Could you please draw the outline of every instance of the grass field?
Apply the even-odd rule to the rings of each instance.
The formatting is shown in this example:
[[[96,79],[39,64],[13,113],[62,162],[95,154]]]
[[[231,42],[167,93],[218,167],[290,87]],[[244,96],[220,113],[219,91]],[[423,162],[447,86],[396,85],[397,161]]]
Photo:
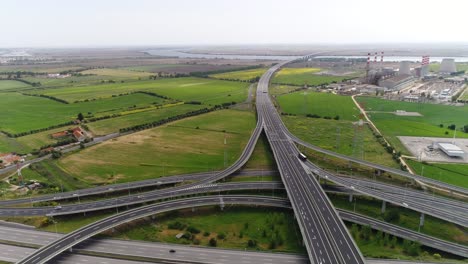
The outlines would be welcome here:
[[[224,148],[226,148],[227,158],[227,166],[232,163],[238,158],[249,138],[250,134],[256,123],[255,116],[252,112],[232,110],[222,110],[178,121],[159,127],[120,137],[86,149],[78,153],[64,157],[58,163],[66,172],[89,184],[101,184],[115,182],[125,182],[178,174],[222,169],[224,165]],[[225,136],[228,144],[224,145]]]
[[[215,207],[209,207],[198,209],[194,212],[190,210],[185,210],[159,217],[157,221],[153,223],[149,222],[139,224],[133,228],[127,230],[123,230],[118,236],[120,238],[137,240],[154,241],[173,243],[194,244],[195,240],[199,240],[196,244],[203,246],[208,246],[211,238],[217,239],[217,247],[226,248],[245,249],[249,240],[256,240],[257,246],[249,249],[252,250],[268,250],[286,252],[296,252],[305,253],[305,250],[301,244],[300,233],[299,229],[293,216],[290,211],[271,208],[232,207],[226,208],[222,211]],[[168,226],[172,225],[177,222],[188,227],[193,227],[199,230],[200,234],[195,234],[194,240],[180,239],[175,238],[175,235],[184,231],[177,229],[169,229]],[[271,240],[281,241],[281,244],[274,248],[270,248]],[[225,239],[218,238],[220,234],[225,234]]]
[[[20,143],[15,139],[7,137],[7,136],[2,133],[0,133],[0,153],[18,152],[19,153],[28,153],[32,150],[31,149],[25,146]]]
[[[149,108],[148,111],[144,111],[132,114],[129,114],[118,117],[98,121],[87,124],[91,131],[96,135],[103,135],[111,133],[118,132],[120,128],[123,128],[146,123],[160,120],[165,118],[182,114],[203,108],[203,106],[199,105],[182,104],[169,107],[160,108],[160,109]]]
[[[426,164],[411,160],[407,160],[408,164],[417,174],[434,179],[455,185],[464,187],[468,189],[468,164],[438,164],[434,163]]]
[[[244,80],[246,81],[255,79],[260,77],[266,72],[267,68],[256,68],[258,69],[253,69],[237,71],[228,72],[209,75],[209,77],[219,79],[240,80]]]
[[[282,95],[276,98],[280,105],[283,112],[299,115],[314,114],[320,115],[321,117],[328,116],[333,118],[338,115],[341,120],[355,121],[358,120],[359,113],[350,96],[342,96],[329,93],[314,92],[308,91],[303,91]]]
[[[272,81],[273,83],[288,84],[301,86],[305,85],[310,86],[316,86],[329,83],[335,82],[339,82],[346,78],[342,76],[336,76],[322,75],[316,74],[322,69],[314,68],[283,68],[275,75]]]
[[[154,81],[145,81],[129,83],[122,83],[95,85],[57,89],[52,89],[41,91],[41,93],[59,98],[71,102],[96,98],[107,98],[117,94],[139,91],[148,91],[157,93],[175,99],[191,101],[200,101],[206,104],[218,104],[226,102],[241,102],[247,98],[248,84],[244,83],[205,79],[201,78],[169,78],[167,79],[161,79]]]
[[[385,100],[371,97],[357,97],[358,102],[365,107],[366,111],[374,111],[393,112],[397,110],[405,110],[409,112],[418,112],[424,116],[397,116],[391,113],[370,113],[370,118],[387,139],[399,150],[409,154],[396,136],[415,136],[438,137],[453,137],[453,131],[446,128],[448,125],[453,124],[460,128],[468,124],[468,106],[461,107],[431,104],[412,103],[406,102]],[[468,134],[458,130],[457,137],[468,138]],[[448,130],[448,135],[444,134]],[[443,128],[438,126],[442,124]]]
[[[100,68],[98,69],[94,69],[82,71],[81,74],[90,74],[112,78],[117,77],[133,79],[142,78],[148,77],[153,74],[147,72],[137,71],[128,70],[124,69],[116,69],[104,68]]]
[[[365,125],[358,131],[359,135],[356,142],[362,147],[362,153],[357,146],[355,151],[353,151],[354,146],[355,130],[354,126],[351,121],[341,120],[330,120],[293,116],[283,116],[282,118],[289,131],[298,137],[305,141],[325,149],[331,150],[339,153],[364,159],[373,162],[392,167],[398,167],[391,157],[379,143],[373,135],[370,129]]]
[[[24,88],[31,87],[27,84],[22,82],[10,80],[0,80],[0,91],[11,90],[17,90],[21,88]]]
[[[64,104],[50,99],[31,96],[27,96],[16,93],[8,93],[0,95],[0,120],[3,120],[0,124],[0,129],[12,133],[24,132],[34,129],[46,128],[50,126],[67,122],[74,120],[80,112],[86,115],[91,112],[94,116],[102,116],[128,110],[135,106],[139,107],[156,103],[160,103],[164,100],[157,97],[141,94],[136,94],[88,102],[84,102],[72,104]]]

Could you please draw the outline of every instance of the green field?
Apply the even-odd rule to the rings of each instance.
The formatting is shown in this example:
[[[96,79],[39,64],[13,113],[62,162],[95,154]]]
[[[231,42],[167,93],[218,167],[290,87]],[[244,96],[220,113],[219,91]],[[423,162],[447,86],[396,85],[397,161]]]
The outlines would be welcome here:
[[[91,131],[96,135],[103,135],[112,133],[119,132],[119,129],[133,126],[160,120],[165,118],[182,114],[203,108],[202,105],[181,104],[179,105],[171,106],[158,109],[150,108],[145,111],[134,113],[127,114],[122,116],[98,121],[87,124]]]
[[[27,96],[17,93],[5,93],[0,96],[0,120],[3,120],[0,124],[0,129],[12,133],[25,132],[34,129],[46,128],[50,126],[67,122],[74,120],[81,111],[85,116],[89,113],[95,116],[102,116],[132,109],[135,106],[139,107],[150,105],[154,103],[162,103],[163,99],[156,97],[143,94],[135,94],[112,98],[108,98],[96,101],[84,102],[72,104],[64,104],[50,99],[32,96]]]
[[[408,165],[418,174],[427,177],[462,187],[468,188],[468,164],[438,164],[434,163],[426,164],[411,160],[407,160]]]
[[[267,68],[256,68],[258,69],[253,69],[237,71],[228,72],[209,75],[209,77],[219,79],[238,80],[247,81],[256,79],[257,77],[259,78],[266,72]]]
[[[217,247],[226,248],[244,249],[249,247],[247,246],[248,240],[254,240],[258,243],[256,247],[251,247],[250,250],[268,250],[286,252],[296,252],[305,253],[305,250],[301,244],[300,233],[299,229],[291,211],[271,208],[229,207],[221,211],[217,208],[198,208],[194,213],[189,210],[185,210],[159,217],[157,222],[148,222],[135,225],[134,228],[123,230],[117,236],[124,239],[165,242],[170,243],[197,244],[201,246],[208,246],[211,238],[217,239]],[[181,230],[167,228],[177,222],[188,227],[194,227],[200,231],[193,240],[183,238],[178,240],[175,236],[179,233],[184,232],[187,228]],[[277,241],[275,247],[271,249],[271,241]],[[225,234],[225,239],[218,238],[219,234]]]
[[[163,126],[120,137],[116,139],[102,143],[61,159],[58,164],[67,172],[77,178],[89,184],[101,184],[115,182],[126,182],[178,174],[223,169],[224,165],[224,149],[226,148],[227,162],[226,166],[233,163],[239,156],[248,140],[251,132],[255,126],[255,116],[252,112],[233,110],[221,110],[198,116],[177,121]],[[224,145],[225,136],[227,145]]]
[[[468,106],[459,107],[434,104],[411,103],[407,102],[385,100],[371,97],[356,97],[357,101],[369,112],[371,119],[377,127],[383,134],[397,149],[409,154],[396,136],[415,136],[438,137],[453,137],[453,131],[448,129],[447,126],[454,123],[458,129],[468,124]],[[380,113],[383,112],[393,112],[397,110],[404,110],[408,112],[418,112],[424,116],[398,116],[391,113]],[[468,134],[458,131],[456,137],[468,138]],[[443,124],[443,129],[438,125]],[[447,130],[448,134],[444,134]]]
[[[336,76],[324,75],[316,74],[321,71],[321,69],[315,68],[283,68],[275,75],[272,81],[274,83],[286,84],[302,86],[304,85],[311,86],[316,86],[324,84],[329,84],[333,82],[339,82],[348,77],[342,76]]]
[[[190,101],[200,101],[206,104],[219,104],[232,101],[239,102],[244,101],[247,96],[248,84],[235,82],[197,78],[168,78],[154,81],[145,81],[129,83],[122,83],[95,85],[57,89],[51,89],[43,91],[38,90],[39,93],[59,98],[70,102],[79,101],[96,98],[107,98],[115,95],[137,91],[147,91],[159,94],[175,99]]]
[[[31,87],[27,84],[22,82],[10,80],[0,80],[0,91],[11,90],[17,90],[21,88],[26,88]]]
[[[86,70],[79,73],[84,74],[89,74],[101,76],[109,78],[113,78],[118,77],[131,79],[134,78],[134,79],[148,77],[153,74],[150,73],[138,71],[134,71],[123,69],[116,69],[102,68],[98,68],[100,69],[96,69]]]
[[[390,154],[388,154],[382,146],[376,139],[369,128],[365,125],[359,129],[356,130],[351,121],[341,120],[330,120],[293,116],[283,116],[282,119],[289,131],[301,139],[319,147],[347,155],[352,156],[391,167],[397,167]],[[354,147],[354,142],[356,136],[356,147]],[[357,137],[355,133],[360,133]]]
[[[328,116],[333,118],[338,115],[340,120],[356,121],[359,117],[359,112],[352,100],[350,96],[344,96],[328,93],[305,91],[282,95],[276,98],[280,105],[282,112],[287,113],[304,116],[307,114],[316,114],[322,116],[320,117]]]

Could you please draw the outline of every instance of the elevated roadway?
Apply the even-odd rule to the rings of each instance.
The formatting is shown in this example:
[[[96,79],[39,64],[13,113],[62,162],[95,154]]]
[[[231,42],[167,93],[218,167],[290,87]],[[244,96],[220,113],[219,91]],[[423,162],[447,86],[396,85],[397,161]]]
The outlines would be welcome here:
[[[272,67],[261,77],[257,89],[257,111],[259,120],[263,120],[264,129],[273,152],[282,179],[299,225],[310,262],[314,264],[337,264],[341,263],[351,264],[364,263],[364,259],[325,193],[316,180],[306,181],[308,177],[307,172],[297,157],[298,153],[294,144],[284,132],[284,126],[268,94],[268,88],[271,77],[284,63]]]

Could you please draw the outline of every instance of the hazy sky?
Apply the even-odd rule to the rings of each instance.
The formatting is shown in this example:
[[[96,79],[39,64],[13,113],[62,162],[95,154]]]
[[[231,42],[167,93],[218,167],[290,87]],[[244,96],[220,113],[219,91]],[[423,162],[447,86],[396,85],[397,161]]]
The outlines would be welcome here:
[[[467,21],[468,0],[462,0],[322,0],[143,0],[80,0],[76,1],[56,0],[0,0],[0,47],[87,46],[217,44],[273,44],[296,43],[300,44],[323,43],[413,42],[468,42]]]

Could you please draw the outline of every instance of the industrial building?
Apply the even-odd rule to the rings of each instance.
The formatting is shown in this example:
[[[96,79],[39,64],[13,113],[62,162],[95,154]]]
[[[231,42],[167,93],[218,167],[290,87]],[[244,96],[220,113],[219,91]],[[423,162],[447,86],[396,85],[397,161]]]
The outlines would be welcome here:
[[[378,84],[380,87],[384,87],[391,90],[399,90],[407,87],[411,85],[415,82],[415,78],[412,75],[408,74],[404,74],[400,75],[399,73],[399,75],[379,80]]]
[[[452,73],[457,72],[455,63],[454,59],[443,59],[441,63],[439,72],[442,73]]]
[[[399,68],[398,75],[411,75],[411,66],[410,68],[411,62],[409,61],[401,61],[400,64]]]
[[[440,150],[441,150],[447,155],[450,157],[464,157],[465,153],[461,148],[451,143],[443,143],[439,142],[437,144]]]

